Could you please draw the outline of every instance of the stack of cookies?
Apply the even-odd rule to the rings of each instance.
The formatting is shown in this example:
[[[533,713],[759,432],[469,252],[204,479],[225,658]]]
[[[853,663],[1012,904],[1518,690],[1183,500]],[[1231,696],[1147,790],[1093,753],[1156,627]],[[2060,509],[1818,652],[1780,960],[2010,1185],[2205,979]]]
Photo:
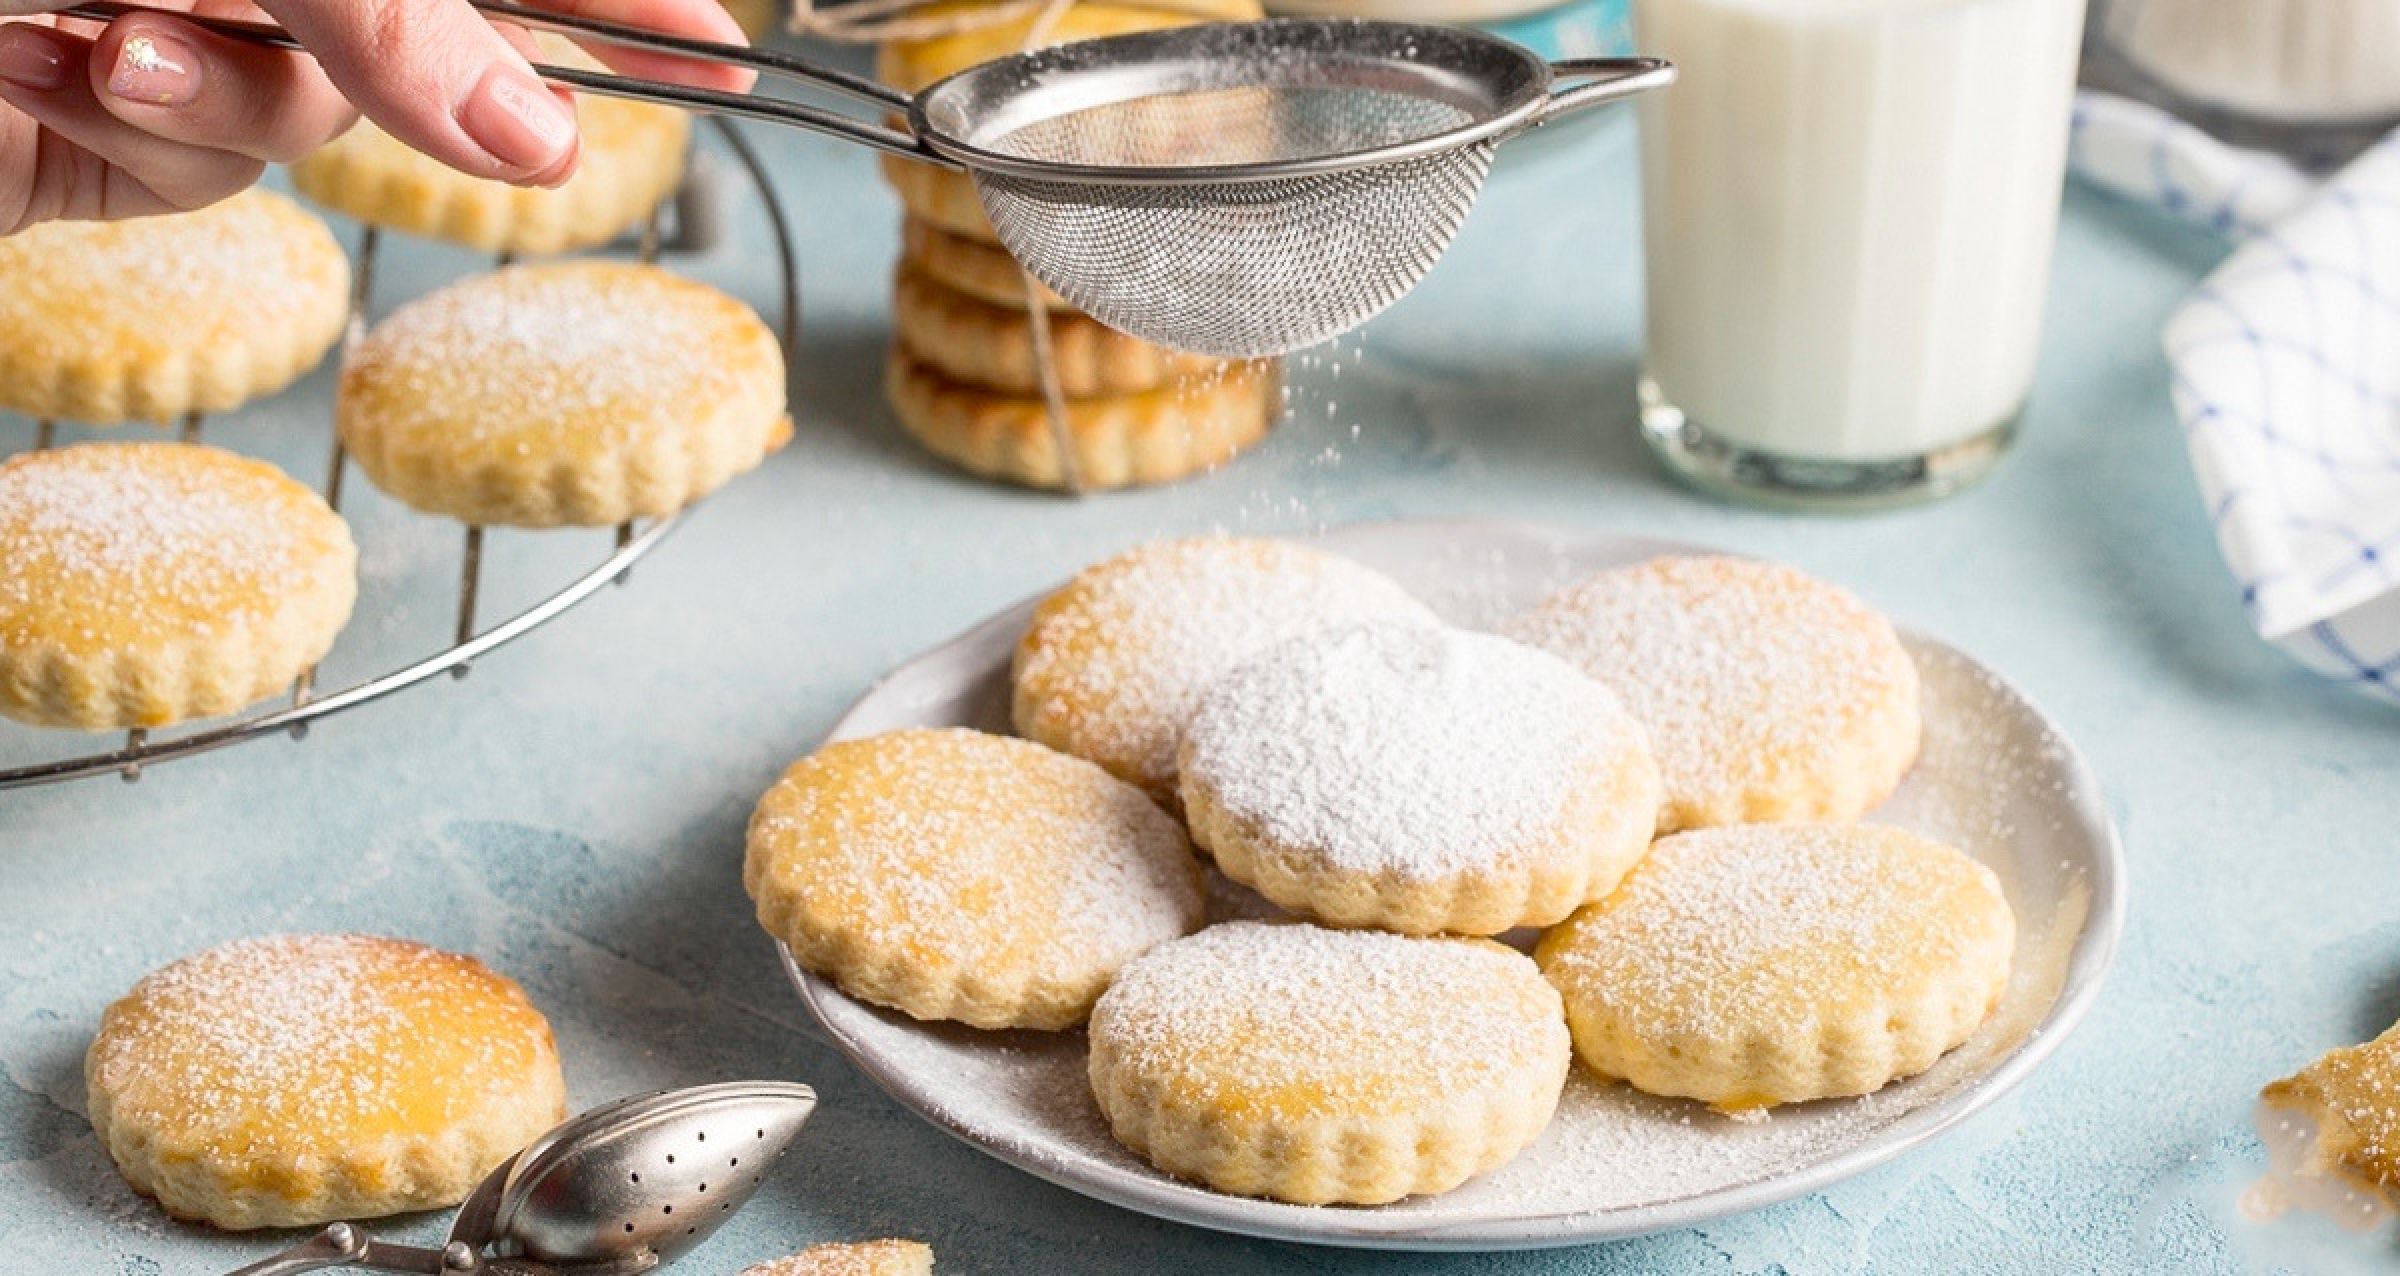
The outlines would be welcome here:
[[[1221,464],[1263,436],[1282,407],[1279,368],[1273,361],[1237,362],[1167,350],[1114,331],[1074,308],[1021,270],[988,223],[968,177],[948,170],[887,157],[882,170],[905,208],[904,247],[894,286],[895,343],[887,374],[887,392],[902,426],[937,456],[979,475],[1033,486],[1087,490],[1171,481]],[[962,69],[1029,48],[1208,20],[1247,20],[1262,16],[1255,0],[1192,0],[1191,5],[1079,4],[1036,29],[1037,17],[991,22],[971,3],[932,5],[919,15],[926,23],[959,25],[954,34],[886,43],[877,63],[880,78],[909,93]]]

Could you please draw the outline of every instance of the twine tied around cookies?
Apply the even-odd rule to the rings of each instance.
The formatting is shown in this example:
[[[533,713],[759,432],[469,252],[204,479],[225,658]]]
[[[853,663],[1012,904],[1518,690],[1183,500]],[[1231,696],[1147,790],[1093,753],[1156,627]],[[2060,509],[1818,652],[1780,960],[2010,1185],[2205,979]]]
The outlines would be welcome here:
[[[1155,11],[1165,17],[1214,19],[1222,15],[1202,0],[951,0],[855,0],[830,9],[819,9],[813,0],[797,0],[788,26],[792,33],[839,43],[864,44],[937,39],[1027,22],[1020,52],[1047,45],[1064,16],[1081,2],[1104,3],[1111,8]],[[1067,402],[1056,368],[1049,310],[1043,298],[1044,285],[1020,265],[1019,270],[1028,317],[1028,330],[1047,420],[1063,486],[1069,494],[1082,495],[1088,491],[1077,456]]]

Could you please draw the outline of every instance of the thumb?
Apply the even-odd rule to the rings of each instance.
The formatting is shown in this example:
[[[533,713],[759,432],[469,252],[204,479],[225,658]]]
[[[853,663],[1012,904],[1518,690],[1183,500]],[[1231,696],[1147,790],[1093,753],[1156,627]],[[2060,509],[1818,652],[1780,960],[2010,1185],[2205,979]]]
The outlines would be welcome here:
[[[521,183],[555,183],[571,172],[577,145],[576,116],[571,102],[536,78],[525,55],[463,0],[260,0],[260,5],[312,52],[332,82],[367,116],[402,141],[470,174]]]

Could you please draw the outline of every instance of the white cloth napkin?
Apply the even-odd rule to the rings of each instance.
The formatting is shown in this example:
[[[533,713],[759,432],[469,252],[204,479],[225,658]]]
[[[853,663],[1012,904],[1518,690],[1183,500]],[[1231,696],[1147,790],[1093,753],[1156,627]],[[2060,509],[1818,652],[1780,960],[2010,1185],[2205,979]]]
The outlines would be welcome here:
[[[2153,106],[2089,91],[2078,102],[2070,162],[2076,174],[2102,187],[2161,206],[2215,229],[2235,242],[2232,253],[2171,316],[2164,333],[2174,401],[2216,535],[2256,629],[2313,669],[2400,703],[2400,133],[2387,138],[2321,182],[2276,156],[2231,148]]]

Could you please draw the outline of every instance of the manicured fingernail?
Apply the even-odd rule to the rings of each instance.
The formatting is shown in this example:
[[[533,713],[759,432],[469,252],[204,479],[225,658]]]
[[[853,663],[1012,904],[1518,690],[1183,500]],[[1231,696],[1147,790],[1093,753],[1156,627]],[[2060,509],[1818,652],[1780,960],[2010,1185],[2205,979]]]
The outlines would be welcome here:
[[[0,81],[30,89],[49,91],[64,87],[70,79],[67,51],[64,45],[44,29],[24,24],[0,24]]]
[[[127,36],[122,42],[107,85],[110,94],[129,101],[162,106],[182,105],[196,99],[200,89],[200,62],[195,52],[181,42],[163,34],[145,32]]]
[[[522,173],[540,172],[559,161],[576,137],[576,119],[571,109],[538,81],[510,66],[494,65],[460,107],[459,125],[483,149],[506,167]]]

